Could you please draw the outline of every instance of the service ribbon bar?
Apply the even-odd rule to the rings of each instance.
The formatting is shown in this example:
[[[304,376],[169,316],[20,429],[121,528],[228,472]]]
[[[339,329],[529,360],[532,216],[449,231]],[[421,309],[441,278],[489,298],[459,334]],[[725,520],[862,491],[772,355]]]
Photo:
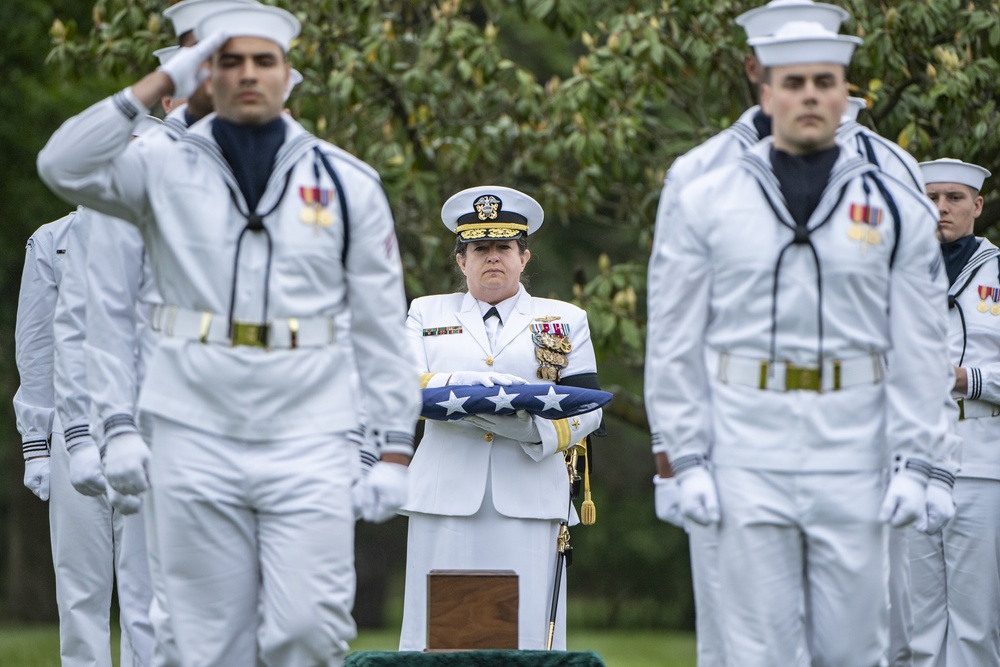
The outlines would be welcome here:
[[[449,326],[443,327],[424,328],[422,332],[423,337],[460,334],[463,332],[463,326]]]

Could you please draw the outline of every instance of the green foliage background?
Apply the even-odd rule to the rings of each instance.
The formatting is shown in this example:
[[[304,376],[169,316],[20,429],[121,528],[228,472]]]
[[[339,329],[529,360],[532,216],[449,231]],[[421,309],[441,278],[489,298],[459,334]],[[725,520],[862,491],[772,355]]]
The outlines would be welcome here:
[[[648,437],[641,401],[646,261],[660,185],[671,160],[732,123],[756,98],[743,73],[744,37],[732,18],[762,2],[729,0],[500,0],[419,2],[403,0],[268,0],[295,12],[305,27],[290,60],[306,77],[291,99],[292,112],[311,130],[369,162],[381,173],[394,208],[410,297],[456,288],[448,234],[438,219],[439,204],[461,188],[490,182],[517,187],[534,195],[546,209],[546,227],[533,239],[532,292],[576,301],[588,309],[604,384],[615,388],[607,439],[598,443],[595,482],[599,524],[573,532],[577,558],[571,574],[572,605],[586,625],[690,627],[692,611],[684,535],[653,518]],[[45,190],[34,174],[34,155],[61,120],[155,67],[152,51],[175,41],[161,14],[167,0],[9,0],[1,4],[0,95],[0,220],[6,225],[0,250],[0,392],[9,399],[16,387],[11,335],[24,241],[34,228],[69,209]],[[848,0],[840,3],[854,16],[841,31],[865,38],[850,70],[853,92],[871,101],[860,119],[920,158],[959,157],[1000,173],[1000,119],[997,112],[1000,52],[1000,2],[991,0]],[[20,485],[20,467],[10,409],[2,412],[8,487],[0,497],[4,615],[14,618],[52,618],[44,510]],[[393,526],[362,531],[360,541],[390,548],[379,577],[399,571],[403,532]],[[988,202],[976,231],[993,236],[1000,216],[996,175],[983,188]]]

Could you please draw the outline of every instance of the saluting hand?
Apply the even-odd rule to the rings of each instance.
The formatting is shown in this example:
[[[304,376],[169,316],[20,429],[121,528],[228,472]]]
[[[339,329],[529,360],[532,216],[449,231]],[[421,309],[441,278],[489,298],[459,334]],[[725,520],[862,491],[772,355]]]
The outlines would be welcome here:
[[[220,31],[206,37],[193,46],[179,49],[176,54],[166,63],[157,69],[167,74],[173,83],[174,89],[172,97],[179,98],[188,98],[208,76],[208,72],[204,66],[206,62],[229,38],[227,34]]]

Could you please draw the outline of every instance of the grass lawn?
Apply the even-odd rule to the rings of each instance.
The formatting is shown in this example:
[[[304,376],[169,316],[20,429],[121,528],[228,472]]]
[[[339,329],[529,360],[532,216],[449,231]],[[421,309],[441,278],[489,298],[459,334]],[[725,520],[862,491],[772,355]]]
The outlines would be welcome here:
[[[600,654],[608,667],[695,667],[695,642],[693,634],[648,631],[570,630],[568,640],[568,649],[576,651],[593,650]],[[59,667],[58,635],[56,626],[12,626],[0,627],[0,667]],[[398,630],[363,631],[352,645],[352,650],[395,650],[398,640]]]

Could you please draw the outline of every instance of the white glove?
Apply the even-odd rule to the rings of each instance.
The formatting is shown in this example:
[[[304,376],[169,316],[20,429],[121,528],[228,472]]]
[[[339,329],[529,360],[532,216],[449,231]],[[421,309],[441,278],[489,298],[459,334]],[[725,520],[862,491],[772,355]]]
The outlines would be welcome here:
[[[951,487],[933,480],[928,483],[926,490],[926,526],[921,531],[929,535],[935,534],[941,531],[946,523],[955,516],[955,505],[953,500]]]
[[[485,372],[469,371],[453,372],[447,382],[447,386],[458,385],[479,385],[491,387],[497,384],[505,386],[520,384],[527,384],[526,380],[514,375],[500,373],[489,371]]]
[[[107,497],[111,505],[123,515],[131,515],[136,513],[140,510],[142,503],[142,497],[137,495],[125,495],[118,492],[109,484],[107,488]]]
[[[680,508],[684,517],[702,525],[717,523],[720,519],[720,509],[716,487],[713,477],[704,466],[697,466],[689,469],[677,476],[677,481],[680,492]]]
[[[47,456],[42,456],[25,461],[24,486],[28,489],[43,502],[49,500],[50,486],[50,458]]]
[[[894,527],[901,527],[914,522],[917,529],[922,531],[926,529],[927,520],[926,495],[926,479],[904,470],[892,476],[885,494],[878,516],[880,521],[887,522]]]
[[[69,464],[70,481],[74,488],[80,493],[87,496],[99,496],[105,493],[106,485],[105,478],[101,468],[100,453],[96,444],[90,436],[75,438],[68,452],[70,457]]]
[[[656,516],[660,520],[678,527],[684,528],[684,518],[681,511],[679,486],[676,477],[664,478],[656,474],[653,479],[654,487],[654,503]]]
[[[541,437],[531,414],[524,410],[519,410],[513,415],[494,415],[486,414],[470,415],[463,420],[484,430],[506,438],[520,442],[536,443],[541,441]]]
[[[380,461],[374,465],[366,476],[362,476],[352,487],[352,501],[356,516],[372,523],[382,523],[394,517],[407,500],[407,483],[408,467],[399,464]]]
[[[108,441],[104,461],[104,470],[108,483],[121,493],[128,495],[138,495],[149,488],[148,469],[150,454],[149,448],[138,433],[132,432],[128,432],[112,436]]]
[[[157,69],[167,74],[174,84],[173,98],[189,98],[208,76],[209,72],[203,67],[209,57],[219,49],[230,37],[225,33],[220,31],[208,36],[193,46],[179,49],[175,55],[166,63]]]

